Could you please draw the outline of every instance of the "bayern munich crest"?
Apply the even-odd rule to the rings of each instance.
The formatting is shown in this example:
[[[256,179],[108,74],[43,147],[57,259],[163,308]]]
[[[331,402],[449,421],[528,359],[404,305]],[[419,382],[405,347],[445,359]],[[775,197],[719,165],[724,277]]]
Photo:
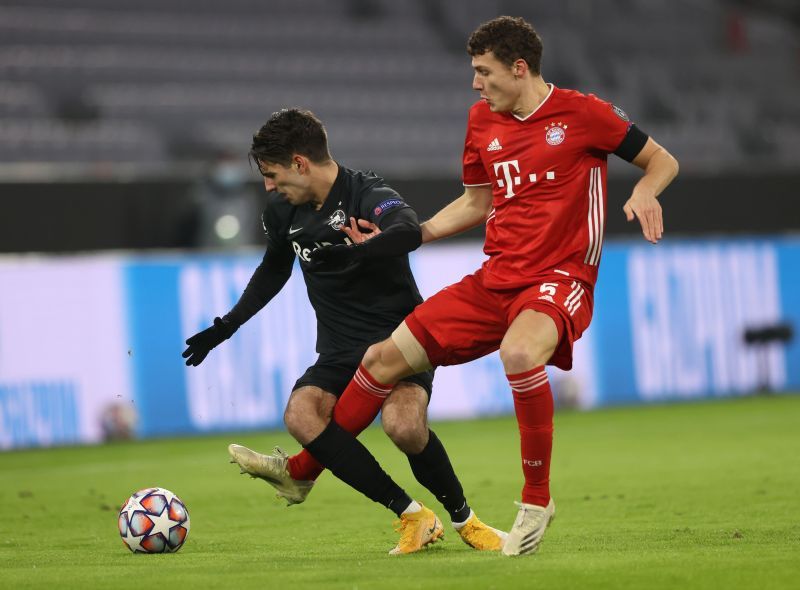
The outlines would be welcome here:
[[[545,126],[546,133],[545,138],[548,144],[555,146],[560,144],[565,140],[567,125],[559,121],[558,123],[553,122],[549,125]]]

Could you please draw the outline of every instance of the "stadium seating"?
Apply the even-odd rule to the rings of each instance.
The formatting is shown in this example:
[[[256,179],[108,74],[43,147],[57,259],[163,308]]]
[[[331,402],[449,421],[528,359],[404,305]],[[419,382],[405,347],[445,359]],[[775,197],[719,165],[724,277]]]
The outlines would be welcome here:
[[[544,76],[557,84],[592,92],[622,105],[643,127],[665,142],[681,161],[698,170],[763,164],[795,166],[800,162],[800,85],[796,26],[767,12],[745,12],[738,23],[743,33],[731,39],[731,19],[738,18],[723,0],[662,2],[634,0],[601,3],[450,0],[427,2],[376,0],[284,0],[261,2],[254,0],[145,0],[132,4],[114,0],[4,0],[0,5],[0,162],[80,162],[174,163],[199,160],[222,150],[245,153],[250,136],[274,109],[296,105],[313,109],[328,125],[335,157],[354,166],[375,168],[393,175],[457,176],[466,110],[474,99],[468,60],[462,49],[467,35],[479,21],[505,11],[525,15],[540,30],[545,43]]]

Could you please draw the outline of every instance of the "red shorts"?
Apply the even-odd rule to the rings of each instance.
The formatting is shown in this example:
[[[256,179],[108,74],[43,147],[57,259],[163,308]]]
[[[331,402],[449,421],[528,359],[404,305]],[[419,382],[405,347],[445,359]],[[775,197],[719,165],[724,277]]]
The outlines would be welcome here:
[[[558,330],[559,342],[549,363],[567,371],[572,368],[572,346],[591,322],[593,303],[592,290],[584,284],[564,275],[553,274],[530,286],[517,289],[495,290],[486,288],[482,281],[483,272],[481,268],[475,273],[465,277],[459,282],[445,288],[418,306],[404,321],[426,352],[433,367],[462,364],[498,350],[505,334],[512,322],[523,310],[530,309],[547,314],[553,319]]]

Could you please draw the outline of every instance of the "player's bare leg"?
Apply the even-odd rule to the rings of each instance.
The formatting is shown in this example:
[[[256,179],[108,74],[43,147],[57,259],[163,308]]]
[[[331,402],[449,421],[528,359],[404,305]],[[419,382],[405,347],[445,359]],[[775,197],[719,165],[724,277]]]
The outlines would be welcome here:
[[[400,382],[393,389],[383,406],[381,416],[382,425],[387,435],[403,453],[413,455],[420,454],[428,443],[429,433],[427,419],[427,411],[428,397],[426,391],[417,384],[406,382]]]
[[[408,354],[408,350],[404,347],[402,351],[395,340],[396,336],[406,324],[403,323],[390,338],[369,347],[363,357],[362,364],[373,379],[380,383],[397,383],[400,379],[431,368],[429,363],[412,365],[408,362],[404,353]]]
[[[520,431],[522,466],[525,482],[517,516],[503,549],[503,554],[511,556],[533,553],[537,550],[545,532],[555,514],[555,507],[549,492],[549,472],[552,447],[553,421],[553,398],[544,366],[552,356],[559,342],[559,328],[553,318],[548,314],[528,309],[515,318],[501,343],[500,354],[514,397],[515,411]]]
[[[506,372],[511,374],[523,372],[537,366],[543,365],[549,361],[558,345],[559,337],[558,328],[550,315],[530,309],[526,309],[519,314],[511,324],[500,346],[500,357]]]
[[[292,391],[284,413],[284,422],[289,433],[301,444],[307,444],[316,438],[330,422],[337,399],[333,394],[329,393],[318,387],[310,386],[305,386]]]

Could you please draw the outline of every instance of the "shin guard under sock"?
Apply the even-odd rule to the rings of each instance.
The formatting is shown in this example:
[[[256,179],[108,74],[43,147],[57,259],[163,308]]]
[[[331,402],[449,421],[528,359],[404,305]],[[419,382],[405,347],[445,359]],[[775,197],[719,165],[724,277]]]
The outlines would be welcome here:
[[[408,460],[415,478],[421,484],[433,494],[450,514],[452,522],[464,522],[469,518],[470,510],[463,493],[463,489],[455,473],[444,446],[433,431],[429,429],[429,441],[421,453],[415,455],[407,454]]]
[[[411,498],[392,480],[366,448],[351,434],[346,432],[333,419],[318,437],[304,447],[339,479],[374,501],[384,505],[399,516],[411,502]]]
[[[515,411],[520,432],[522,468],[525,481],[522,492],[522,499],[524,503],[546,506],[550,499],[549,476],[553,437],[553,417],[554,409],[552,393],[544,366],[540,366],[526,372],[507,376],[513,392]]]

